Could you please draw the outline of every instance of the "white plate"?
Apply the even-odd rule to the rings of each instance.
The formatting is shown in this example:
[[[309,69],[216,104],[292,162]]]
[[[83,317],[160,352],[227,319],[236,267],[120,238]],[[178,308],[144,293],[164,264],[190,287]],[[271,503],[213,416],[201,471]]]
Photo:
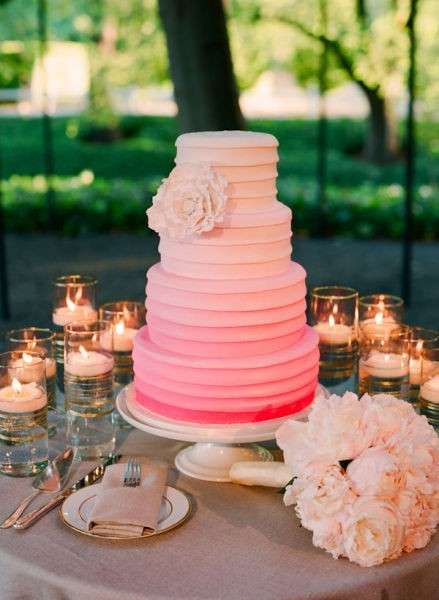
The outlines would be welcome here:
[[[94,538],[118,540],[133,540],[158,535],[176,527],[185,521],[191,513],[191,506],[190,499],[181,491],[175,488],[168,486],[166,487],[160,511],[158,527],[154,533],[145,533],[137,537],[104,536],[95,534],[87,529],[87,524],[90,513],[94,505],[96,494],[100,484],[96,484],[81,489],[69,496],[60,508],[59,514],[63,523],[70,528],[80,533]]]

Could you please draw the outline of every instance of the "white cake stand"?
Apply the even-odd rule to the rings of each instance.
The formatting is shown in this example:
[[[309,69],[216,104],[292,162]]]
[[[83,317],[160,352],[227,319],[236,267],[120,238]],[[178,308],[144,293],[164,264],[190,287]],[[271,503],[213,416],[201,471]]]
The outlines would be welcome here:
[[[184,449],[178,453],[175,459],[175,465],[183,474],[202,480],[220,482],[230,482],[229,474],[230,468],[235,462],[244,461],[269,461],[273,460],[271,453],[265,448],[254,443],[274,439],[278,428],[288,417],[304,421],[309,411],[309,407],[305,410],[292,416],[257,423],[214,425],[201,425],[167,419],[149,411],[134,402],[134,385],[130,384],[121,390],[116,401],[117,408],[123,419],[135,428],[160,437],[182,441],[195,442],[195,444]],[[320,385],[315,396],[324,394],[324,390]]]

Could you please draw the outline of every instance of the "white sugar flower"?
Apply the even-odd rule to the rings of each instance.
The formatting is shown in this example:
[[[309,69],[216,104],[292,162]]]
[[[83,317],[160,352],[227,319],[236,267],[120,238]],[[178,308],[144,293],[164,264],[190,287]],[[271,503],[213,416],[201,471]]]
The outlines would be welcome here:
[[[168,178],[164,179],[156,194],[153,198],[153,204],[147,211],[149,227],[159,233],[175,239],[184,239],[213,229],[215,225],[223,220],[227,198],[226,192],[227,180],[206,164],[186,164],[176,166],[171,172]]]

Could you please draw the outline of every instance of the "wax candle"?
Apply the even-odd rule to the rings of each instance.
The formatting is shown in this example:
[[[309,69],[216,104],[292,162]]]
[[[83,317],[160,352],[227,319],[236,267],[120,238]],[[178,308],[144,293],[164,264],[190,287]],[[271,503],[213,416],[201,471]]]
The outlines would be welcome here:
[[[400,354],[372,351],[366,360],[362,360],[361,365],[362,369],[372,376],[377,378],[390,379],[403,377],[408,374],[409,367],[408,365],[408,361],[404,356]]]
[[[35,381],[39,375],[39,368],[40,360],[37,356],[24,353],[22,358],[11,361],[10,365],[12,369],[21,369],[18,373],[21,382],[27,383]],[[46,378],[53,377],[56,373],[56,363],[54,359],[48,357],[44,359],[45,361],[45,368]]]
[[[420,392],[420,396],[424,399],[430,402],[439,404],[439,373],[426,381],[421,385]]]
[[[53,322],[55,324],[62,327],[72,323],[91,323],[97,320],[97,311],[89,304],[82,304],[78,305],[71,302],[69,305],[56,308],[52,316]]]
[[[115,325],[113,335],[111,331],[105,331],[101,334],[100,341],[102,348],[109,351],[122,352],[128,352],[132,351],[134,338],[139,330],[137,329],[126,327],[123,321],[121,321]]]
[[[110,356],[101,352],[93,351],[87,351],[81,346],[79,346],[79,351],[72,351],[67,354],[67,359],[64,367],[66,372],[72,375],[80,377],[91,377],[105,374],[112,370],[114,363],[114,359]]]
[[[0,389],[0,411],[11,413],[21,413],[35,411],[44,407],[47,403],[47,396],[43,389],[34,382],[28,383],[20,383],[17,379],[13,378],[11,384]]]
[[[362,327],[367,327],[367,331],[368,335],[381,336],[387,336],[399,325],[392,316],[384,317],[383,313],[377,313],[373,319],[368,319],[362,322]]]
[[[348,344],[352,338],[352,328],[349,326],[335,322],[334,317],[330,315],[328,322],[320,322],[315,325],[314,328],[319,334],[320,342],[329,345],[339,345]]]

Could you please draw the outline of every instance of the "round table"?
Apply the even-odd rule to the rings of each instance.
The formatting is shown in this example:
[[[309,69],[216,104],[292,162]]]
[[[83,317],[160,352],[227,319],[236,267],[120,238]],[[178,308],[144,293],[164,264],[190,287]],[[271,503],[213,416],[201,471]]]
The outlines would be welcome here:
[[[282,495],[271,489],[205,482],[185,477],[171,467],[169,482],[190,494],[194,507],[192,517],[181,527],[160,536],[135,542],[98,541],[66,529],[55,510],[27,531],[0,530],[0,596],[2,600],[20,600],[34,598],[49,600],[371,600],[434,600],[439,597],[439,534],[426,548],[379,567],[365,569],[341,559],[337,561],[312,545],[310,532],[300,527],[292,509],[283,507]],[[121,453],[166,458],[172,466],[173,457],[185,444],[157,438],[140,431],[131,431],[121,446]],[[30,489],[30,480],[0,477],[1,519]],[[92,465],[82,465],[83,471]]]

